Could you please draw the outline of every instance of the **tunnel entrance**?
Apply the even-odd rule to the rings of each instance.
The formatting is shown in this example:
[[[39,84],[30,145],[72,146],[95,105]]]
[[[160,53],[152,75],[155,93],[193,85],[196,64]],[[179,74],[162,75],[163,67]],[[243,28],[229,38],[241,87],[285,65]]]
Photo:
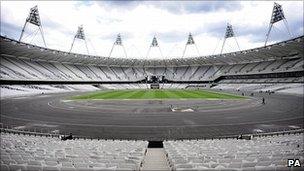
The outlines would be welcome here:
[[[163,148],[163,141],[149,141],[148,146],[148,148]]]

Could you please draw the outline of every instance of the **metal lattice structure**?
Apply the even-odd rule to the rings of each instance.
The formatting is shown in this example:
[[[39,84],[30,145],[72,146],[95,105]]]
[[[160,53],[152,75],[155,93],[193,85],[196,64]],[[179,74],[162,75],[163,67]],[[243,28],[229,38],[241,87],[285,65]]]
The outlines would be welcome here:
[[[226,31],[224,36],[224,40],[221,48],[220,54],[222,54],[222,50],[223,51],[226,40],[226,39],[230,38],[234,38],[239,50],[240,50],[240,47],[236,38],[235,31],[234,33],[233,28],[231,24],[227,23]]]
[[[151,47],[158,47],[158,43],[156,37],[154,35],[151,45]]]
[[[85,40],[85,36],[83,26],[81,26],[83,25],[79,26],[76,34],[75,37],[76,38]]]
[[[186,45],[190,45],[195,44],[193,37],[191,33],[189,33],[188,39]]]
[[[122,45],[122,41],[121,36],[122,35],[118,34],[115,42],[113,43],[116,45]]]
[[[89,52],[86,39],[84,32],[83,24],[82,26],[81,24],[78,28],[76,33],[73,39],[73,41],[71,45],[71,47],[69,51],[70,53],[72,49],[75,42],[75,39],[79,39],[84,41],[85,43],[86,48],[88,55],[89,53]]]
[[[162,59],[163,57],[163,55],[160,47],[159,46],[156,36],[154,36],[152,40],[152,42],[147,52],[146,58],[148,58],[151,48],[157,48],[159,51]]]
[[[234,36],[234,32],[231,24],[228,23],[226,29],[225,38],[235,37]]]
[[[285,26],[289,35],[290,35],[291,38],[292,36],[292,35],[290,31],[289,30],[288,24],[284,14],[283,9],[281,5],[277,3],[274,3],[273,9],[272,12],[271,19],[269,24],[269,28],[266,35],[266,38],[264,46],[266,46],[267,43],[271,32],[271,30],[274,26],[274,24],[278,22],[283,20]]]
[[[199,57],[200,55],[198,48],[195,43],[195,42],[191,33],[189,33],[187,41],[183,52],[182,57],[183,58],[187,49],[188,46],[194,45],[197,51]]]
[[[109,56],[110,58],[115,47],[116,46],[120,46],[124,49],[123,50],[126,58],[127,56],[127,54],[124,46],[122,42],[121,34],[119,33],[117,36],[117,37],[114,43],[113,44],[113,45],[110,52]]]
[[[46,46],[47,48],[46,44],[43,31],[41,22],[38,9],[38,8],[37,4],[36,6],[32,7],[23,27],[19,40],[20,41],[22,41],[23,36],[26,28],[27,24],[32,24],[38,27],[42,37],[45,48]]]
[[[282,20],[285,19],[284,13],[281,5],[280,5],[276,3],[274,3],[274,5],[271,19],[270,23],[272,24]]]

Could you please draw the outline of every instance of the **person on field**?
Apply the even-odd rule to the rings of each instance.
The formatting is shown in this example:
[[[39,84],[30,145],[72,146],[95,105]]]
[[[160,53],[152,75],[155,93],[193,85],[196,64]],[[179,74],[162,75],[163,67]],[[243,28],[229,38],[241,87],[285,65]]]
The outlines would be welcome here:
[[[265,104],[265,98],[263,96],[262,100],[262,104]]]

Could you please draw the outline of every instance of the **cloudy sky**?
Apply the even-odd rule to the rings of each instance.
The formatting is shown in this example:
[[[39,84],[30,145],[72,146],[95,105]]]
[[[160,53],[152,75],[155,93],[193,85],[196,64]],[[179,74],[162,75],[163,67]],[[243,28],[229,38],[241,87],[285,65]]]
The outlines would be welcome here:
[[[124,46],[128,57],[139,58],[162,58],[181,57],[184,51],[186,57],[201,55],[208,55],[217,54],[220,52],[227,23],[231,23],[236,34],[236,39],[233,38],[227,39],[223,52],[238,51],[236,40],[242,50],[263,46],[270,19],[274,1],[178,1],[65,1],[61,2],[57,1],[1,1],[1,35],[9,37],[18,40],[23,26],[31,7],[38,5],[41,20],[46,41],[48,47],[54,49],[69,51],[74,36],[79,25],[83,25],[90,54],[94,55],[109,56],[112,47],[118,33],[122,35],[123,47],[115,46],[111,55],[113,57],[125,57],[123,49]],[[283,7],[284,12],[288,22],[288,26],[291,32],[294,37],[303,35],[303,1],[278,1]],[[290,38],[283,21],[275,24],[270,36],[269,44],[276,42],[285,40]],[[26,29],[23,41],[42,46],[41,36],[38,33],[35,37],[36,29],[34,26],[29,25]],[[80,40],[76,40],[72,52],[82,53],[86,54],[84,42]],[[185,47],[189,32],[193,34],[195,45]],[[148,54],[148,52],[153,36],[157,37],[160,49],[156,47],[151,48]]]

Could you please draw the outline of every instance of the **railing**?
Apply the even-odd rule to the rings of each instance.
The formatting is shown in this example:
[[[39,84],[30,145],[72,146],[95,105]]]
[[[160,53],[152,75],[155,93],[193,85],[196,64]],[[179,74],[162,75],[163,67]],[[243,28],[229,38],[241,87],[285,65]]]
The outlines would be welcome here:
[[[220,136],[216,136],[213,138],[207,138],[187,139],[183,139],[184,140],[206,140],[210,139],[212,140],[217,139],[221,140],[222,139],[251,139],[255,137],[275,136],[282,135],[291,134],[304,133],[304,129],[302,128],[297,128],[293,129],[275,131],[272,131],[260,133],[244,134],[234,135]],[[8,125],[4,126],[4,124],[0,122],[0,132],[10,133],[26,135],[42,136],[51,137],[58,137],[65,136],[69,135],[69,133],[63,132],[62,133],[56,132],[48,132],[47,129],[38,128],[28,129],[14,129],[18,126],[16,125]],[[73,135],[73,139],[95,139],[99,140],[103,138],[94,138],[86,136]],[[181,140],[181,139],[177,139],[177,140]],[[113,140],[115,139],[110,139]]]

